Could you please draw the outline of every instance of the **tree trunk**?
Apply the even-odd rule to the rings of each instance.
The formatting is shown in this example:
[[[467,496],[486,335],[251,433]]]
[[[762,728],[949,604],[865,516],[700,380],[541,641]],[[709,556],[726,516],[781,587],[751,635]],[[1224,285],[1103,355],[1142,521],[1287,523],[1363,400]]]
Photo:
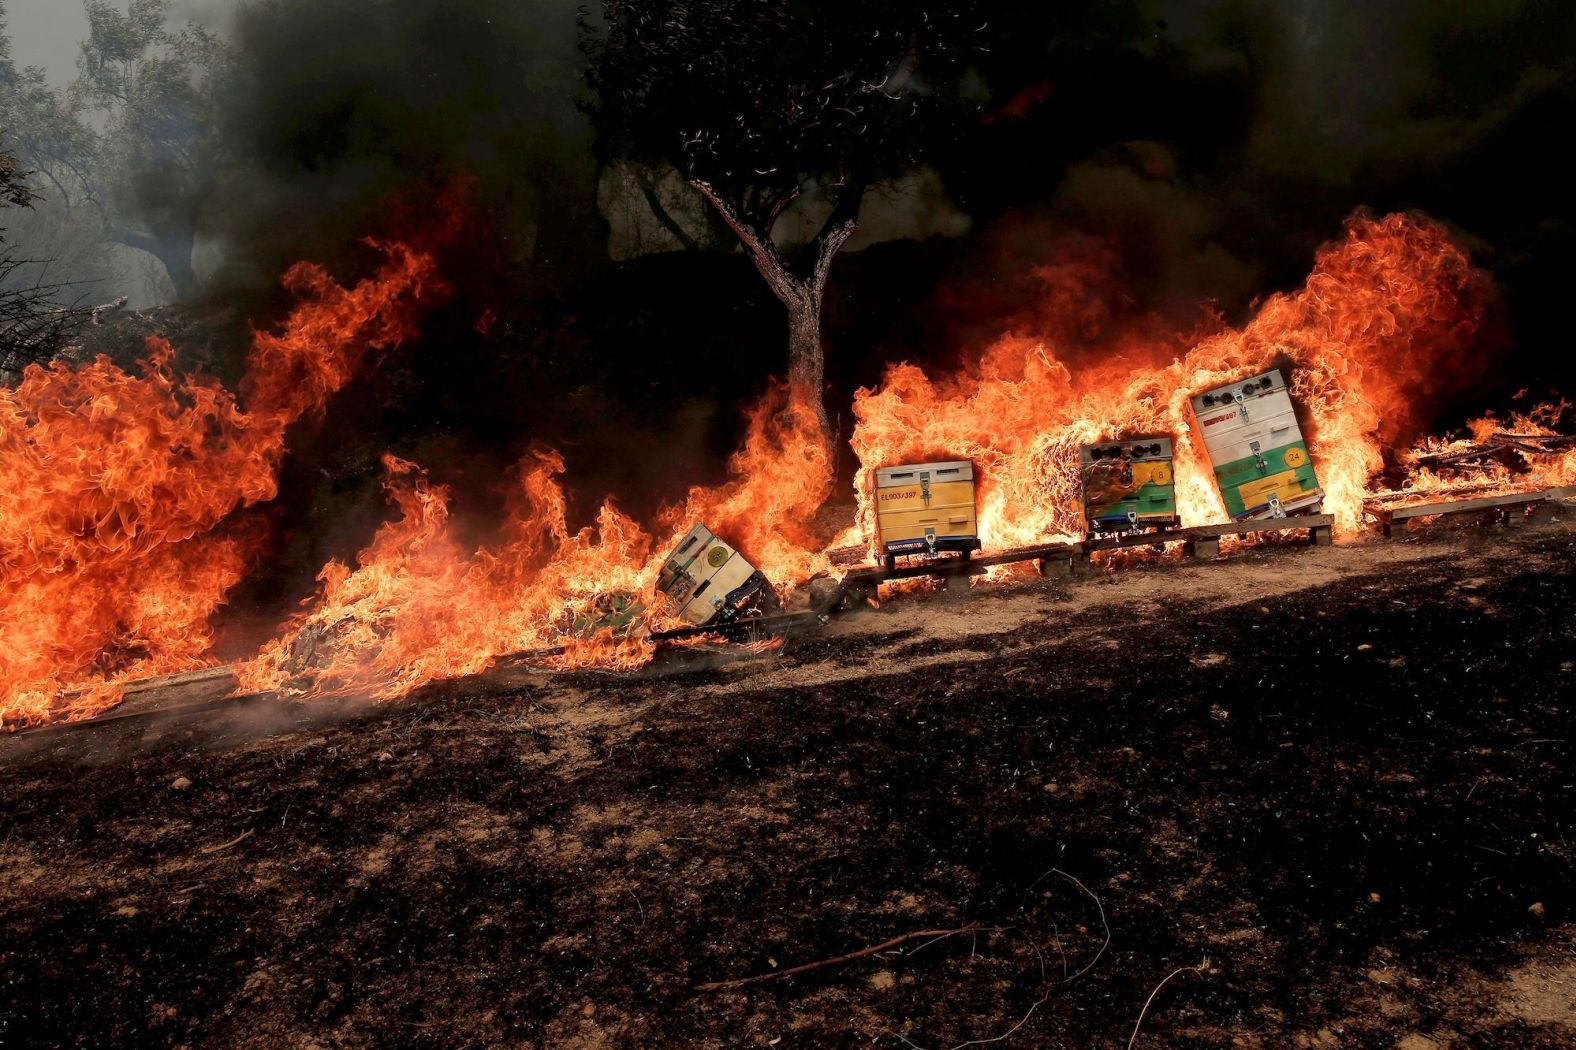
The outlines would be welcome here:
[[[821,432],[828,448],[835,448],[837,435],[833,433],[824,398],[825,376],[824,350],[821,339],[821,310],[823,297],[819,289],[803,287],[797,300],[787,304],[789,335],[789,377],[790,389],[795,397],[804,399],[814,406]]]
[[[177,301],[187,301],[195,298],[202,288],[191,261],[193,246],[191,240],[175,241],[161,241],[154,253],[164,265],[175,292]]]
[[[191,261],[195,238],[195,230],[183,228],[154,235],[130,230],[119,230],[112,238],[118,242],[153,255],[162,263],[174,289],[176,301],[190,300],[200,292],[201,286]]]
[[[831,217],[806,250],[813,261],[808,276],[796,273],[774,244],[769,233],[775,214],[762,229],[751,225],[709,183],[692,177],[689,182],[713,207],[739,239],[756,268],[785,307],[789,323],[789,390],[796,398],[804,398],[814,405],[821,435],[832,462],[835,458],[837,435],[833,432],[824,401],[824,357],[820,326],[825,285],[833,259],[857,227],[857,214],[863,191],[861,182],[840,197]]]

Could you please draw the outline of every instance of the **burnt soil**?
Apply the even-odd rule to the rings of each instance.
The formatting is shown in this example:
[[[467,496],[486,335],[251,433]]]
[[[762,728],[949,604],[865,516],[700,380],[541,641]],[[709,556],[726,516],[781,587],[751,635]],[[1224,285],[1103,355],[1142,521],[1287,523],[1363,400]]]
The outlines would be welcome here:
[[[0,1045],[735,1047],[951,1046],[1002,1036],[1002,1047],[1125,1046],[1153,990],[1135,1046],[1569,1047],[1576,1038],[1576,724],[1576,528],[1447,531],[1369,548],[1241,551],[1216,567],[1124,567],[1085,581],[1036,580],[966,594],[908,595],[740,663],[701,652],[638,676],[517,672],[450,684],[378,710],[255,712],[0,741]],[[695,991],[694,984],[785,970],[914,932],[979,925],[979,929],[732,990]]]

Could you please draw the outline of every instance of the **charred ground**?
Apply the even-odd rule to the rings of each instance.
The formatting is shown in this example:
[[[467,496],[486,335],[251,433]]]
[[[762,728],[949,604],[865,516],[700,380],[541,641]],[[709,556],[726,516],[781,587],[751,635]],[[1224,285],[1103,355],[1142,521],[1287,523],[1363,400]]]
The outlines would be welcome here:
[[[1116,571],[1095,580],[902,600],[795,641],[780,655],[638,678],[503,672],[348,719],[305,711],[265,727],[256,716],[3,742],[0,771],[0,1035],[8,1044],[723,1046],[954,1045],[1021,1029],[1002,1046],[1124,1045],[1152,988],[1183,966],[1150,1005],[1137,1046],[1568,1046],[1574,1032],[1572,695],[1576,674],[1576,530],[1447,534],[1381,547],[1239,552],[1228,565]],[[740,989],[697,993],[692,986],[825,959],[908,932],[977,924],[983,929]]]

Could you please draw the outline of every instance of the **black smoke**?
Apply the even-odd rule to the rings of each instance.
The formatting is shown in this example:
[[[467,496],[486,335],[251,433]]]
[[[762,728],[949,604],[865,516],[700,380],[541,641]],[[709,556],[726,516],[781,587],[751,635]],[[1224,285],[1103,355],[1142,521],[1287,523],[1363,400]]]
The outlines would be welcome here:
[[[1504,402],[1516,388],[1576,391],[1576,362],[1565,350],[1564,308],[1576,244],[1563,138],[1576,123],[1576,7],[1532,1],[1102,2],[982,5],[988,43],[952,102],[963,112],[957,136],[933,150],[920,192],[892,195],[867,236],[835,263],[826,318],[830,409],[847,426],[850,395],[896,357],[943,365],[1010,327],[1058,329],[1041,309],[1036,260],[1097,257],[1109,273],[1098,289],[1101,323],[1197,325],[1202,303],[1240,321],[1259,297],[1300,283],[1318,246],[1356,209],[1415,209],[1450,225],[1497,280],[1504,298],[1480,350],[1500,361],[1493,382],[1453,406],[1443,423]],[[233,173],[221,212],[207,220],[221,256],[214,286],[227,291],[264,288],[293,260],[319,258],[352,277],[360,259],[357,237],[384,228],[391,214],[423,208],[457,177],[472,188],[469,233],[445,265],[460,293],[417,346],[340,400],[316,434],[301,434],[286,473],[280,539],[303,568],[358,545],[341,527],[351,505],[377,507],[375,456],[386,448],[429,465],[480,521],[488,520],[508,464],[536,439],[565,451],[579,512],[613,491],[637,514],[719,475],[747,404],[786,363],[782,311],[737,252],[672,252],[628,258],[611,250],[607,185],[581,105],[586,91],[572,0],[271,0],[237,10],[226,29],[237,67],[219,102]]]

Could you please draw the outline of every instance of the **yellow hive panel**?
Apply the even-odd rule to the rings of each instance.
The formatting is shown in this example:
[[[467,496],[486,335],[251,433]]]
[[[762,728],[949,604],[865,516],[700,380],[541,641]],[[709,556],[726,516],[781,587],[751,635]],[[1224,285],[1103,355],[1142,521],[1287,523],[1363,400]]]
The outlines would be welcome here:
[[[1304,493],[1304,489],[1294,470],[1287,470],[1238,487],[1244,504],[1251,505],[1266,501],[1272,495],[1284,503]]]
[[[899,540],[924,538],[929,529],[938,537],[975,535],[975,516],[974,487],[972,481],[934,483],[930,487],[928,504],[923,497],[923,489],[919,483],[880,489],[877,494],[877,524],[880,541],[884,544]]]

